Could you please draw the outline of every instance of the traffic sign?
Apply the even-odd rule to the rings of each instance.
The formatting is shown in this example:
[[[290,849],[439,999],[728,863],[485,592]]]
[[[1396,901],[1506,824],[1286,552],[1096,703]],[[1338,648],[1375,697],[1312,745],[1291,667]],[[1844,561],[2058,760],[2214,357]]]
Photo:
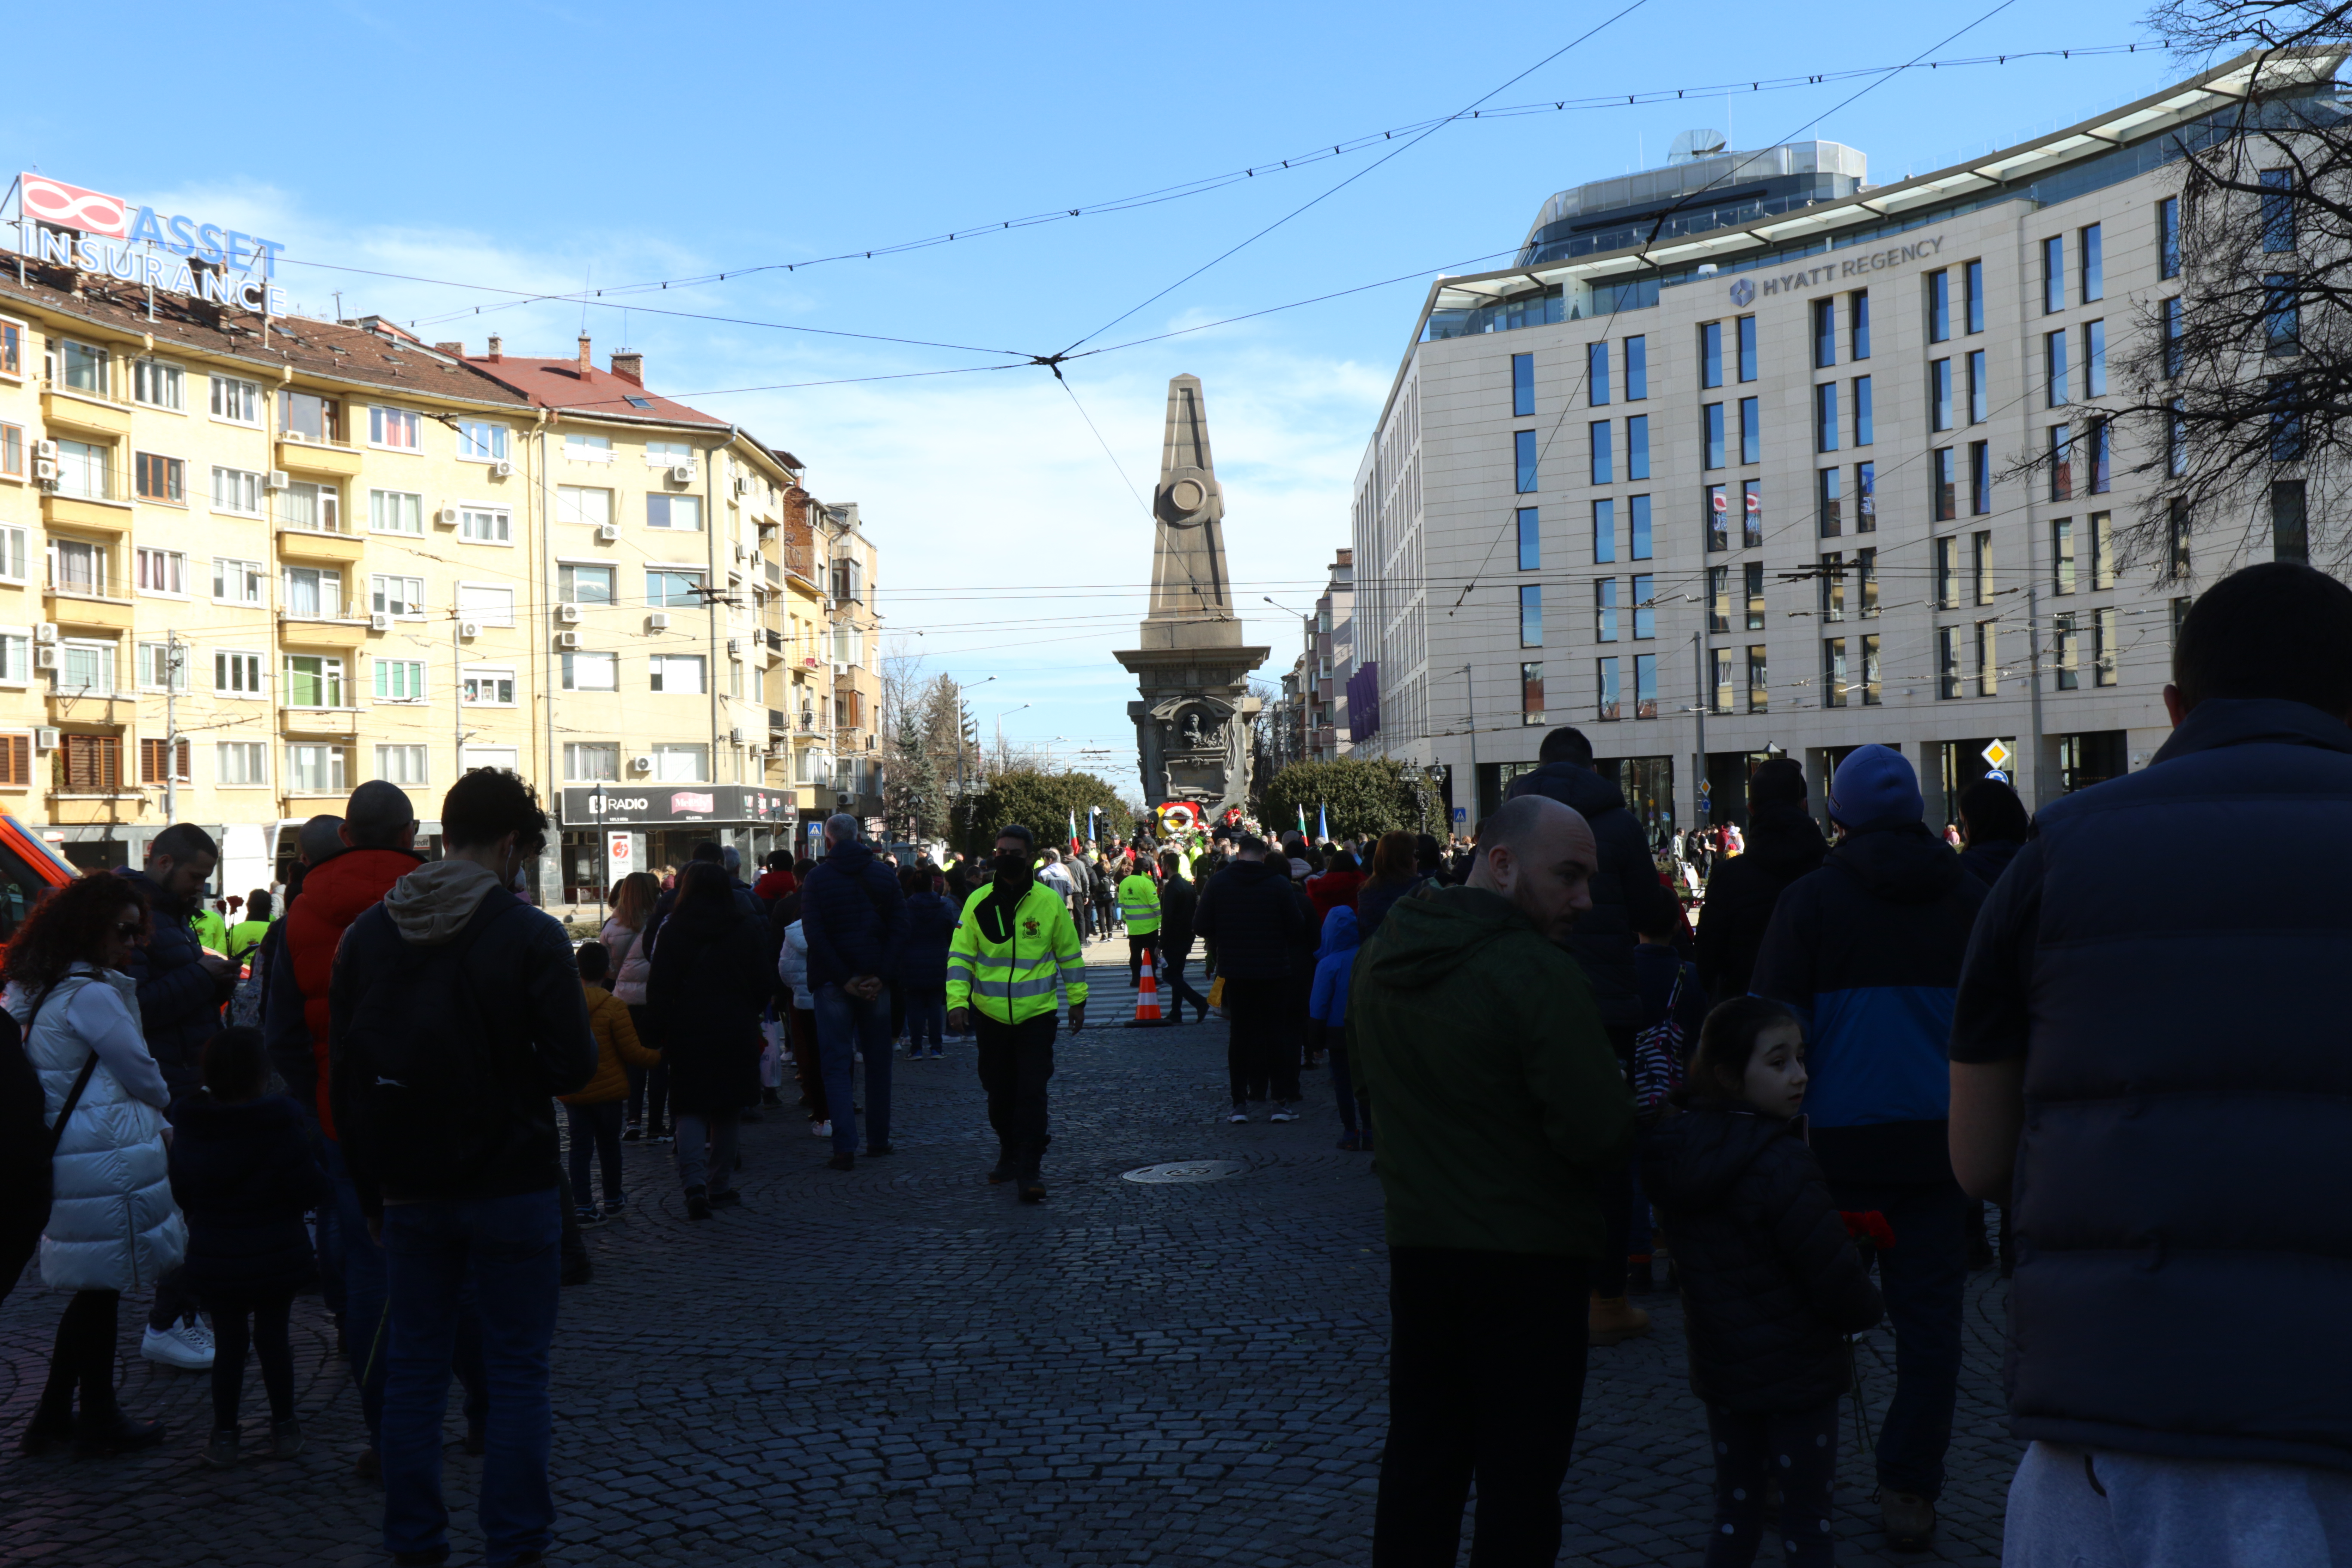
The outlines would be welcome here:
[[[2005,784],[2009,782],[2006,774],[2000,771],[1997,769],[1988,772],[1984,776],[1987,781],[2000,784]]]
[[[1995,738],[1979,753],[1990,768],[1996,771],[2005,770],[2014,752],[2000,739]]]
[[[1466,822],[1466,806],[1456,805],[1453,811],[1453,818],[1457,823]]]
[[[1697,784],[1697,792],[1702,799],[1711,795],[1711,781],[1702,780]]]

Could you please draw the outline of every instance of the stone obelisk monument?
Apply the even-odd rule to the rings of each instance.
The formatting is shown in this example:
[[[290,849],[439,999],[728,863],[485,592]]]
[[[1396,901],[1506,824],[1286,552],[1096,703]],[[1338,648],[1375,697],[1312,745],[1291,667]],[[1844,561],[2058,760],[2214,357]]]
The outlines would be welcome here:
[[[1213,467],[1200,379],[1186,374],[1170,381],[1160,473],[1152,500],[1155,537],[1151,598],[1137,647],[1113,656],[1139,680],[1140,700],[1128,705],[1137,727],[1140,771],[1146,805],[1191,800],[1212,816],[1224,805],[1244,805],[1250,783],[1250,729],[1262,704],[1247,691],[1248,675],[1269,656],[1269,647],[1244,647],[1223,541],[1223,498]]]

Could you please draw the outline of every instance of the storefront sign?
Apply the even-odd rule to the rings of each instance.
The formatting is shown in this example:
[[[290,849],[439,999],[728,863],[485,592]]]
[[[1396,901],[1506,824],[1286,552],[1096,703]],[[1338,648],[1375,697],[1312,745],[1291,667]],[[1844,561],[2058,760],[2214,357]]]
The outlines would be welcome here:
[[[796,816],[789,795],[766,787],[730,784],[678,788],[662,784],[613,785],[599,787],[568,787],[562,792],[562,823],[572,827],[704,823],[752,824],[792,821]],[[617,847],[612,855],[616,863],[627,857]],[[611,837],[616,845],[628,836],[613,834]]]
[[[18,247],[24,254],[43,263],[103,275],[141,286],[275,315],[286,313],[285,292],[271,282],[283,244],[176,215],[165,216],[153,207],[131,205],[121,198],[30,174],[18,175],[19,207]],[[186,258],[205,265],[193,268]]]
[[[616,877],[628,874],[632,867],[634,836],[627,831],[608,833],[606,854]]]
[[[1944,237],[1939,235],[1898,246],[1848,256],[1816,266],[1761,279],[1762,295],[1801,291],[1938,257]],[[1736,306],[1744,307],[1754,299],[1759,289],[1748,279],[1740,279],[1731,285],[1730,296]]]

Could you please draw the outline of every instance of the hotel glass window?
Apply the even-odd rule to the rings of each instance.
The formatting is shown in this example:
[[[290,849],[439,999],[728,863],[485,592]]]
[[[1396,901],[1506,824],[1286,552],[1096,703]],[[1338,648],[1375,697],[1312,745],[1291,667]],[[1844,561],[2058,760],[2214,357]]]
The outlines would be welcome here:
[[[1951,447],[1934,448],[1930,454],[1929,475],[1931,497],[1931,519],[1936,521],[1951,521],[1957,514],[1957,502],[1954,453]]]
[[[1817,518],[1819,536],[1825,539],[1840,537],[1843,533],[1842,471],[1835,467],[1817,471]]]
[[[1533,353],[1512,354],[1510,361],[1513,410],[1514,416],[1521,417],[1533,416],[1535,410]]]
[[[288,747],[288,788],[291,794],[343,794],[347,788],[344,749],[339,746],[310,744],[294,744]]]
[[[511,518],[508,509],[462,505],[459,510],[459,538],[469,542],[499,544],[511,544]]]
[[[425,666],[423,660],[376,658],[372,659],[373,697],[377,702],[416,703],[425,700]]]
[[[53,537],[48,545],[50,583],[58,589],[86,594],[103,594],[108,581],[108,553],[104,546],[89,542]]]
[[[1756,397],[1744,397],[1739,400],[1741,465],[1754,465],[1761,462],[1762,437],[1760,416],[1760,400]]]
[[[564,563],[558,566],[558,596],[561,601],[580,605],[612,605],[614,601],[616,569],[608,565]]]
[[[1849,318],[1851,357],[1858,362],[1871,358],[1869,296],[1865,289],[1849,295]]]
[[[1614,657],[1596,659],[1597,692],[1597,717],[1603,721],[1616,721],[1622,718],[1619,678],[1620,659]]]
[[[1990,395],[1986,351],[1973,351],[1967,356],[1968,376],[1969,418],[1971,424],[1982,423],[1990,418]]]
[[[215,417],[243,424],[257,426],[261,420],[261,386],[257,383],[215,374],[210,376],[210,412]]]
[[[424,581],[421,577],[378,574],[369,576],[371,612],[404,617],[423,616],[426,612]]]
[[[1766,630],[1765,568],[1763,563],[1751,562],[1743,564],[1743,581],[1745,598],[1745,629],[1753,632]]]
[[[2100,225],[2094,224],[2080,229],[2078,237],[2079,262],[2079,290],[2081,302],[2086,304],[2100,300],[2104,295],[2102,228]]]
[[[570,460],[611,463],[614,456],[611,437],[579,432],[567,432],[565,438],[565,455]]]
[[[101,500],[113,499],[110,479],[112,447],[58,438],[58,493],[69,497]]]
[[[1882,691],[1880,664],[1880,651],[1881,637],[1877,634],[1868,634],[1858,638],[1862,668],[1860,688],[1862,704],[1868,707],[1881,704]]]
[[[2166,416],[2165,441],[2166,454],[2166,471],[2168,477],[2179,478],[2185,473],[2187,463],[2187,438],[2184,400],[2175,399],[2168,405]]]
[[[1591,422],[1589,426],[1590,453],[1590,483],[1596,485],[1604,485],[1612,482],[1612,461],[1610,421]]]
[[[283,526],[310,531],[340,532],[340,488],[331,484],[294,482],[279,493],[278,504],[278,522]]]
[[[1769,712],[1769,674],[1766,646],[1750,644],[1746,650],[1748,682],[1747,706],[1749,712]]]
[[[184,406],[184,372],[180,366],[152,360],[142,359],[134,362],[132,367],[134,401],[165,410],[181,411]]]
[[[514,625],[514,590],[510,588],[494,588],[483,584],[461,583],[457,584],[457,614],[460,619],[478,622],[487,626],[509,626]]]
[[[185,691],[190,689],[188,667],[193,660],[168,643],[142,642],[136,646],[137,682],[142,689]]]
[[[2058,519],[2052,521],[2053,590],[2055,595],[2069,595],[2076,592],[2076,580],[2074,526],[2071,519]]]
[[[1732,649],[1716,648],[1709,650],[1710,678],[1710,710],[1722,715],[1733,712],[1736,652]]]
[[[1522,647],[1541,647],[1543,644],[1542,589],[1539,584],[1526,584],[1519,587],[1519,640]]]
[[[2307,563],[2309,559],[2305,506],[2305,483],[2303,479],[2274,480],[2270,487],[2270,505],[2274,559]]]
[[[568,652],[561,655],[562,689],[566,690],[600,691],[616,691],[618,677],[618,656],[608,652]]]
[[[282,434],[316,443],[334,443],[340,441],[340,406],[335,400],[283,388],[278,393],[278,428]]]
[[[1592,501],[1592,559],[1597,563],[1613,563],[1617,557],[1616,533],[1613,500],[1601,499]]]
[[[1834,299],[1820,299],[1811,303],[1812,340],[1812,364],[1815,369],[1831,368],[1836,363],[1836,302]]]
[[[1516,475],[1516,488],[1518,493],[1533,493],[1539,489],[1538,437],[1536,432],[1531,429],[1514,432],[1514,458]],[[648,495],[648,526],[667,528],[672,525],[667,503],[673,498],[660,495]]]
[[[1737,319],[1738,379],[1744,384],[1759,380],[1760,369],[1758,343],[1757,317],[1744,316]]]
[[[1517,509],[1517,569],[1524,571],[1538,570],[1541,565],[1541,534],[1538,508],[1528,507]],[[568,593],[566,598],[575,597]]]
[[[2267,390],[2271,406],[2269,435],[2270,457],[2274,462],[2289,462],[2300,459],[2304,454],[2302,415],[2295,403],[2298,393],[2296,377],[2273,377],[2268,382]]]
[[[1626,419],[1626,478],[1630,480],[1647,480],[1650,477],[1649,419],[1647,416],[1634,416]]]
[[[1981,260],[1971,260],[1964,265],[1965,331],[1970,334],[1981,333],[1985,328],[1985,291],[1983,264]]]
[[[2065,287],[2063,237],[2052,237],[2042,241],[2041,247],[2043,313],[2057,313],[2065,308]]]
[[[265,742],[217,742],[215,745],[215,784],[221,785],[257,785],[267,784]]]
[[[705,692],[707,689],[705,679],[706,658],[699,655],[656,655],[650,657],[650,690],[671,694]]]
[[[1706,552],[1717,552],[1729,549],[1729,521],[1726,486],[1719,484],[1704,487],[1703,508]]]
[[[1855,551],[1851,567],[1853,604],[1859,618],[1875,618],[1880,613],[1877,574],[1875,569],[1876,549],[1864,548]]]
[[[2104,321],[2094,321],[2084,324],[2084,389],[2086,398],[2105,395],[2106,389],[2106,366]]]
[[[2180,266],[2179,205],[2179,197],[2164,197],[2158,204],[2158,218],[2159,277],[2168,279],[2179,276]]]
[[[2294,172],[2290,167],[2259,171],[2262,249],[2269,253],[2289,253],[2297,248],[2296,217],[2294,191]]]
[[[2111,422],[2103,418],[2091,421],[2085,428],[2084,461],[2088,494],[2105,494],[2111,489],[2112,433]]]
[[[2091,555],[2090,585],[2094,590],[2110,590],[2116,586],[2116,576],[2110,513],[2102,511],[2091,514],[2087,523],[2087,542]]]
[[[2047,441],[2049,479],[2048,499],[2053,501],[2066,501],[2073,498],[2073,444],[2070,426],[2060,425],[2049,427]]]
[[[372,489],[369,495],[369,520],[372,531],[421,536],[424,531],[422,495],[417,493]]]
[[[1823,553],[1819,559],[1817,574],[1820,600],[1819,613],[1823,623],[1839,622],[1845,618],[1846,585],[1843,553]]]
[[[2100,608],[2092,614],[2094,683],[2097,688],[2116,685],[2119,647],[2117,639],[2118,614],[2115,608]]]
[[[1546,722],[1546,716],[1542,662],[1523,662],[1520,667],[1522,725],[1540,725]]]
[[[1651,498],[1645,494],[1628,497],[1629,559],[1638,561],[1651,559],[1654,554]]]
[[[1857,447],[1874,445],[1874,431],[1873,378],[1866,375],[1854,378],[1853,382],[1853,444]]]
[[[1637,640],[1647,640],[1655,637],[1654,578],[1648,574],[1637,574],[1632,580],[1633,636]]]
[[[1699,359],[1702,388],[1720,387],[1723,384],[1722,322],[1706,322],[1699,327]]]
[[[335,657],[289,654],[284,656],[281,676],[283,698],[289,707],[310,709],[340,709],[347,707],[343,659]]]
[[[1727,633],[1730,628],[1729,566],[1707,567],[1708,629],[1710,633]]]
[[[1971,535],[1971,566],[1974,587],[1974,603],[1979,605],[1990,605],[1995,600],[1995,568],[1992,533],[1988,531],[1979,531]]]
[[[2184,321],[2181,298],[2174,296],[2159,303],[2158,336],[2162,346],[2163,374],[2168,378],[2179,376],[2184,356],[2183,334]]]
[[[1627,402],[1646,400],[1646,335],[1633,335],[1623,341],[1625,394]]]
[[[508,457],[509,431],[505,426],[479,420],[461,420],[457,426],[457,456],[462,459],[487,461],[505,460]]]
[[[140,499],[171,504],[185,504],[185,465],[184,459],[143,452],[134,454],[134,487]]]
[[[616,782],[619,778],[620,748],[618,742],[566,742],[564,748],[565,777],[572,782]]]
[[[1657,718],[1657,655],[1643,654],[1633,658],[1635,714],[1638,719],[1654,719]]]
[[[184,552],[140,546],[134,552],[135,582],[139,592],[180,595],[186,593],[186,558]]]
[[[213,482],[212,506],[214,510],[254,516],[261,515],[265,477],[259,473],[215,467],[212,471]]]
[[[110,353],[105,348],[68,340],[58,340],[58,353],[62,360],[62,383],[68,389],[104,395],[110,390]]]
[[[1816,450],[1823,454],[1839,450],[1839,428],[1837,387],[1834,383],[1824,383],[1814,387],[1814,405]]]
[[[648,569],[646,573],[646,603],[653,609],[699,607],[703,602],[700,595],[704,575],[701,572],[674,569]]]
[[[467,706],[513,706],[515,702],[515,677],[511,668],[487,667],[468,667],[461,670],[461,704]]]
[[[1950,336],[1949,276],[1947,270],[1937,270],[1926,277],[1927,340],[1930,343],[1947,342]]]
[[[708,782],[709,777],[709,746],[700,743],[665,742],[655,745],[651,752],[655,760],[654,779],[665,783]]]
[[[1746,479],[1742,483],[1742,521],[1744,548],[1758,548],[1763,544],[1763,519],[1761,500],[1762,479]]]
[[[419,448],[420,416],[414,411],[380,406],[370,406],[370,443],[385,447],[414,452]]]
[[[375,747],[376,776],[387,782],[403,785],[421,785],[427,783],[427,747],[422,744],[380,744]]]
[[[1606,341],[1587,344],[1587,392],[1589,406],[1605,406],[1611,403],[1610,352]],[[1530,395],[1530,405],[1524,412],[1531,416],[1534,412]]]
[[[228,558],[215,558],[214,562],[213,597],[222,603],[257,605],[265,602],[266,570],[261,563]]]
[[[2076,616],[2071,612],[2055,615],[2053,621],[2054,683],[2056,690],[2071,690],[2079,689],[2079,638]]]
[[[1824,639],[1822,670],[1824,706],[1832,708],[1847,707],[1846,639],[1843,637]]]
[[[1726,449],[1724,405],[1719,403],[1703,405],[1703,468],[1710,469],[1726,467]]]
[[[1939,699],[1958,699],[1961,694],[1958,627],[1942,626],[1936,630],[1937,694]]]
[[[2265,275],[2263,313],[2266,356],[2290,357],[2300,353],[2298,279],[2293,275],[2273,274]]]
[[[1929,398],[1930,429],[1934,431],[1948,430],[1952,426],[1953,406],[1952,363],[1948,357],[1932,361],[1929,365]]]
[[[335,618],[342,616],[341,584],[339,572],[289,565],[282,568],[283,607],[287,615],[312,618]]]
[[[1975,625],[1976,685],[1978,696],[1997,696],[1999,689],[1998,669],[1998,624],[1984,620]]]
[[[1853,491],[1854,533],[1876,531],[1874,485],[1874,461],[1855,464]]]
[[[1595,583],[1595,641],[1604,642],[1618,642],[1620,634],[1618,616],[1619,605],[1618,580],[1612,577],[1598,579]]]
[[[556,520],[561,522],[592,526],[609,524],[614,521],[614,492],[608,489],[571,486],[558,486],[556,493]]]
[[[2044,333],[2046,405],[2053,408],[2066,405],[2070,402],[2068,386],[2067,333],[2063,330]]]
[[[215,689],[217,693],[244,697],[257,697],[262,695],[263,656],[259,653],[220,649],[215,653]]]
[[[1933,586],[1935,605],[1938,608],[1952,608],[1958,605],[1958,540],[1953,537],[1937,537],[1933,542]]]

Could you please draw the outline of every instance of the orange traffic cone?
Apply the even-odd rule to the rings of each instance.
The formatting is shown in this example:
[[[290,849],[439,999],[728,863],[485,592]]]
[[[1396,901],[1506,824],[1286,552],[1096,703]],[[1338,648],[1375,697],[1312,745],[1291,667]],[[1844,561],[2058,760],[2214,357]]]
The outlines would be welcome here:
[[[1157,1026],[1163,1023],[1156,984],[1154,955],[1148,952],[1142,955],[1136,1014],[1127,1027]]]

